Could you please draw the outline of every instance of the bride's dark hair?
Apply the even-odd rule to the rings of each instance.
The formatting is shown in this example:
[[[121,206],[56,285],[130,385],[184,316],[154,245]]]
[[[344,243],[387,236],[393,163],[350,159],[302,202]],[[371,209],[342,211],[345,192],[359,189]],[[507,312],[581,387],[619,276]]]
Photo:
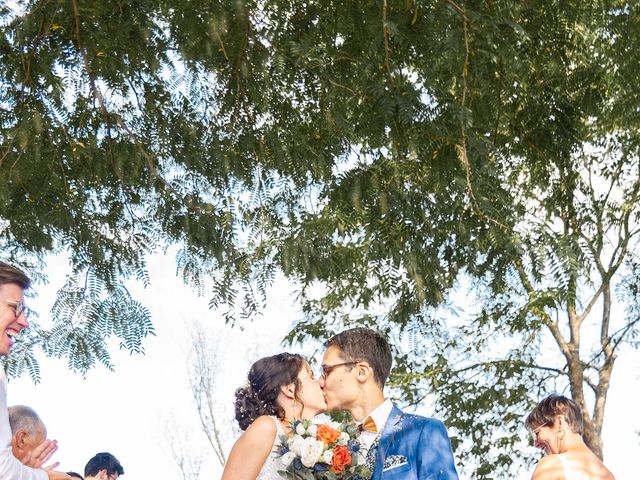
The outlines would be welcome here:
[[[248,375],[248,385],[237,389],[235,393],[236,398],[235,405],[235,417],[241,429],[246,430],[256,418],[262,415],[274,415],[280,419],[284,419],[285,412],[276,402],[281,387],[293,383],[295,387],[294,394],[296,398],[300,385],[298,375],[304,365],[304,358],[297,354],[281,353],[268,357],[262,358],[253,364]]]

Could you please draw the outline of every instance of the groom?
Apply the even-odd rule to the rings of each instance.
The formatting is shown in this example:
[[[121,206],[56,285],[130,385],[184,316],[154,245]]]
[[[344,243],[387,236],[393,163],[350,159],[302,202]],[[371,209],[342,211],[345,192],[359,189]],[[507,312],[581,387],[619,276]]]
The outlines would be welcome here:
[[[435,419],[404,413],[389,400],[384,397],[383,388],[391,369],[392,357],[389,345],[385,338],[375,331],[364,328],[354,328],[341,333],[328,340],[323,358],[321,383],[329,411],[348,410],[359,424],[362,431],[360,438],[365,447],[367,461],[372,469],[372,480],[379,480],[395,478],[425,480],[458,480],[449,438],[444,425]]]

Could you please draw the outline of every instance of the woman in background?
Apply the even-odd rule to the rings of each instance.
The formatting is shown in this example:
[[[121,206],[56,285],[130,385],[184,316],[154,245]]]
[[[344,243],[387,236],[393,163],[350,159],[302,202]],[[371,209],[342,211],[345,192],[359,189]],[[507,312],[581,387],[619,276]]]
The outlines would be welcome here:
[[[534,446],[543,449],[546,455],[540,460],[534,472],[532,480],[615,480],[614,477],[601,461],[587,446],[582,438],[583,430],[583,419],[579,407],[574,401],[560,395],[551,395],[540,402],[528,416],[525,422],[534,437]]]

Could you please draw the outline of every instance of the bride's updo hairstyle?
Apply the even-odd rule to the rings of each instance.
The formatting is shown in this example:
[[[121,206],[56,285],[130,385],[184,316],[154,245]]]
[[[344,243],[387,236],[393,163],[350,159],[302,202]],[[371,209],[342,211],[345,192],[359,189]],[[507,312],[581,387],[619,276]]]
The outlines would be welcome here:
[[[274,415],[280,419],[284,419],[285,412],[276,402],[281,387],[293,383],[295,387],[294,394],[296,399],[300,385],[298,375],[304,365],[304,358],[300,355],[288,353],[282,353],[268,357],[262,358],[253,364],[248,375],[248,384],[236,390],[235,417],[240,427],[243,431],[247,429],[255,419],[262,415]]]

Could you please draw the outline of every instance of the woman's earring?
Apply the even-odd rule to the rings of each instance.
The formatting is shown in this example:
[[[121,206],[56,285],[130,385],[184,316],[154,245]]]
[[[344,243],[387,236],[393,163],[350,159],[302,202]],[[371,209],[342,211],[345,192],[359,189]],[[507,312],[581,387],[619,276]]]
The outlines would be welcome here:
[[[296,414],[297,402],[295,398],[294,397],[292,404],[293,411],[293,415],[294,421],[296,418]]]
[[[558,432],[557,437],[557,442],[556,446],[557,448],[557,453],[562,453],[562,449],[564,445],[564,442],[565,434],[564,430],[562,430]]]

